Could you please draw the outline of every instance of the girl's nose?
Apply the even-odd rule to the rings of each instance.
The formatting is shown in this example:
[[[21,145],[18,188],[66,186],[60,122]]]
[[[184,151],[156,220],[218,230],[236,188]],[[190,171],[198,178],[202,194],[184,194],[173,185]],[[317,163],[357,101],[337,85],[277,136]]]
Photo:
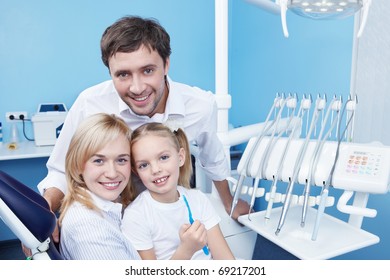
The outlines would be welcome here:
[[[159,164],[157,163],[153,164],[152,165],[152,173],[155,174],[159,174],[157,173],[161,172],[161,168]]]

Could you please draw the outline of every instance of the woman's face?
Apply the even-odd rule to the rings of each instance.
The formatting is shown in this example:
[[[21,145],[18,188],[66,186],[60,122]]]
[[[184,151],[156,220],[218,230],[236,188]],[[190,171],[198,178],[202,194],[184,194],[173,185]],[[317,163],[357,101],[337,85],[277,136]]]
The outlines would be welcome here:
[[[123,134],[116,139],[108,144],[103,148],[95,153],[85,164],[82,174],[83,177],[88,189],[97,196],[110,201],[115,201],[126,187],[130,178],[131,169],[130,160],[130,147],[128,139]]]

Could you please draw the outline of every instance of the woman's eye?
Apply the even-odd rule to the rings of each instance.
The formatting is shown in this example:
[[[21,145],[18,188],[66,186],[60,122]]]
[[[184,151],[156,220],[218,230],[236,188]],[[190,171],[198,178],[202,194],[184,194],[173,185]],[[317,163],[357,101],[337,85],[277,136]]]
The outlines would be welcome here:
[[[129,160],[126,158],[120,158],[116,161],[120,164],[126,164]]]
[[[103,162],[103,160],[101,159],[95,159],[94,158],[93,163],[100,164],[104,163]]]
[[[161,155],[161,160],[168,160],[169,158],[169,156],[167,155],[163,155],[162,157]]]

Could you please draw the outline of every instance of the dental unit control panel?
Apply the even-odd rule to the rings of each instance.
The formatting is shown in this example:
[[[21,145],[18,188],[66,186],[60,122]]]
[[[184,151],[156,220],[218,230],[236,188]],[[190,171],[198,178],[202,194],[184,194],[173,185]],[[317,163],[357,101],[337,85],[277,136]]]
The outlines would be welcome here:
[[[357,104],[357,97],[351,97],[343,104],[341,97],[334,96],[329,102],[325,96],[318,96],[314,104],[311,98],[302,97],[298,111],[298,101],[296,96],[277,96],[265,122],[263,130],[257,136],[250,139],[237,167],[238,179],[230,178],[233,195],[232,213],[240,196],[244,194],[252,195],[250,207],[253,207],[255,198],[264,196],[264,200],[268,204],[266,210],[249,213],[238,218],[239,222],[250,228],[300,259],[329,259],[379,242],[379,237],[360,228],[364,217],[374,218],[378,211],[366,207],[369,194],[385,194],[389,192],[390,184],[390,147],[377,143],[353,143],[353,133],[354,111]],[[335,206],[339,212],[348,214],[350,218],[347,222],[325,213],[325,208]],[[273,182],[270,188],[263,188],[259,186],[260,179]],[[279,122],[287,110],[288,120],[295,118],[299,120],[294,122]],[[252,178],[253,186],[244,186],[245,178]],[[278,202],[281,206],[274,207]],[[275,120],[270,120],[273,114]],[[306,122],[305,132],[303,127]],[[335,196],[330,195],[335,191]]]

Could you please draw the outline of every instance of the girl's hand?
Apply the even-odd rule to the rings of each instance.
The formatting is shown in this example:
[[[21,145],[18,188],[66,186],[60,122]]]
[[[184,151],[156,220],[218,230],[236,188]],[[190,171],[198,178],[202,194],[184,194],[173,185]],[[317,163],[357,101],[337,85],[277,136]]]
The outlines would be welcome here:
[[[207,243],[207,231],[204,225],[197,219],[193,224],[185,224],[180,228],[179,233],[180,238],[181,242],[178,249],[182,250],[188,254],[190,260],[193,255],[197,251],[202,249]]]

